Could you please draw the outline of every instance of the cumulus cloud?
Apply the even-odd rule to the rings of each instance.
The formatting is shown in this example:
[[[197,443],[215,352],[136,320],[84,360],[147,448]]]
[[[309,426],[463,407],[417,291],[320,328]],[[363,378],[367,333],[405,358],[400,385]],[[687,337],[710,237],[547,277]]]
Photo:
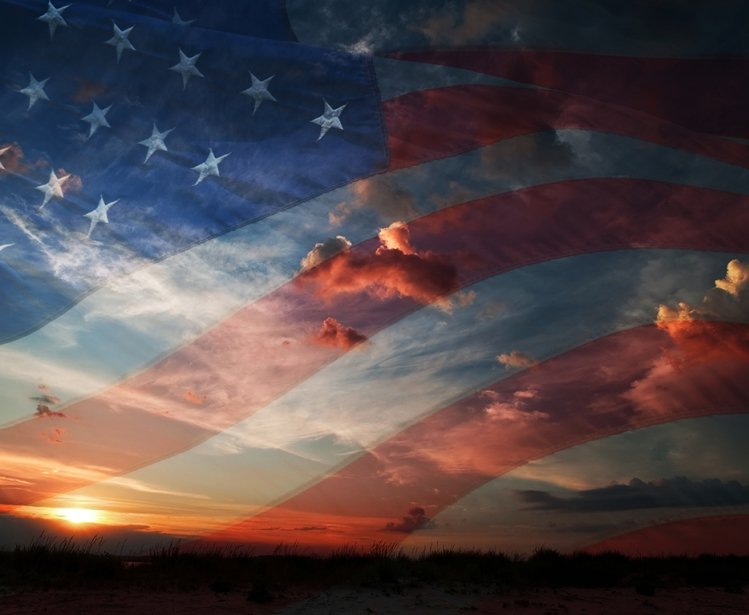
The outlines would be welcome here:
[[[313,249],[301,260],[300,265],[303,270],[309,269],[318,265],[335,255],[341,252],[349,250],[353,244],[347,238],[341,235],[332,238],[328,238],[324,243],[316,243]]]
[[[605,512],[651,508],[736,506],[749,504],[749,485],[744,485],[736,481],[724,482],[718,479],[695,481],[685,477],[677,477],[648,482],[635,478],[626,484],[613,484],[605,487],[578,491],[570,497],[560,497],[542,490],[517,490],[515,496],[531,510],[554,510],[570,512]]]
[[[354,329],[343,325],[332,317],[328,317],[324,321],[320,329],[313,339],[319,344],[341,348],[347,350],[367,340],[367,337],[361,334]]]
[[[381,249],[398,250],[404,254],[414,254],[415,252],[410,242],[410,234],[407,224],[401,221],[395,221],[390,226],[381,229],[378,233],[378,237],[382,245]]]
[[[434,523],[431,519],[427,517],[425,509],[419,506],[413,506],[408,512],[399,522],[388,522],[382,530],[386,531],[404,533],[411,533],[420,529],[429,529],[434,527]]]
[[[667,330],[672,327],[668,323],[680,323],[698,320],[734,320],[745,321],[749,315],[749,294],[745,290],[749,283],[749,265],[743,263],[737,259],[733,259],[727,265],[725,278],[715,280],[715,288],[711,289],[705,294],[702,305],[692,306],[684,302],[679,302],[675,308],[664,304],[659,306],[656,320],[656,324]]]
[[[715,287],[733,296],[738,298],[741,291],[749,282],[749,265],[742,263],[738,259],[733,259],[728,263],[726,275],[723,279],[715,280]]]
[[[726,339],[716,333],[717,328],[713,321],[731,321],[746,322],[749,317],[749,293],[745,291],[749,277],[749,266],[735,259],[728,263],[726,277],[715,281],[715,287],[707,292],[701,305],[693,306],[685,302],[679,302],[675,307],[660,305],[657,312],[655,323],[658,328],[668,333],[682,355],[677,358],[671,356],[670,361],[682,364],[691,362],[708,360],[719,355],[724,356],[732,355],[749,359],[749,348],[743,339]]]
[[[500,364],[505,366],[507,369],[514,368],[527,368],[537,364],[537,361],[530,356],[516,350],[514,350],[509,353],[498,354],[496,358]]]
[[[338,295],[365,292],[379,299],[386,299],[406,297],[423,304],[429,304],[434,302],[448,304],[446,297],[457,290],[459,285],[457,269],[446,257],[429,252],[418,251],[411,244],[407,227],[402,221],[381,230],[380,245],[373,253],[366,254],[355,250],[346,250],[306,272],[299,279],[300,283],[315,284],[317,295],[329,299]]]

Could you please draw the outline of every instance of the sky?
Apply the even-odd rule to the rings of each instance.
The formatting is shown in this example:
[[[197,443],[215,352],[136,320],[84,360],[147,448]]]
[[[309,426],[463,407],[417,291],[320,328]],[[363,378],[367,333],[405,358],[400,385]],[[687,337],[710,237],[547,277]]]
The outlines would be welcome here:
[[[5,0],[0,45],[8,63],[0,73],[0,164],[0,546],[30,543],[41,535],[103,538],[106,549],[137,553],[174,541],[191,548],[238,542],[261,551],[291,543],[314,552],[389,541],[416,550],[437,545],[528,553],[535,548],[747,552],[749,543],[726,539],[725,527],[740,534],[749,520],[748,416],[749,388],[749,197],[746,38],[737,25],[747,12],[741,3],[634,2],[623,12],[610,2],[572,2],[564,12],[548,0],[345,3],[333,0],[248,5],[152,2],[79,2],[64,9],[33,0]]]

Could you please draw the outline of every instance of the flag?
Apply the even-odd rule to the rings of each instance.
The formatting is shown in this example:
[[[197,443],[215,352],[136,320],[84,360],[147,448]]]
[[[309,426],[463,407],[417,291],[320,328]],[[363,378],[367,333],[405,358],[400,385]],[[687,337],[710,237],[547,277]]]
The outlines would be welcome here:
[[[745,523],[749,497],[743,441],[747,428],[749,208],[746,42],[734,23],[746,11],[737,3],[670,8],[634,2],[623,15],[611,4],[571,3],[569,15],[547,2],[376,3],[354,8],[336,0],[253,3],[78,2],[70,5],[11,0],[2,3],[3,116],[0,120],[0,274],[3,288],[0,330],[1,501],[6,529],[92,524],[106,536],[133,536],[135,543],[173,537],[268,547],[291,542],[319,550],[384,541],[528,550],[541,543],[566,549],[658,544],[661,550],[705,548],[704,529]],[[715,528],[714,551],[739,548]]]

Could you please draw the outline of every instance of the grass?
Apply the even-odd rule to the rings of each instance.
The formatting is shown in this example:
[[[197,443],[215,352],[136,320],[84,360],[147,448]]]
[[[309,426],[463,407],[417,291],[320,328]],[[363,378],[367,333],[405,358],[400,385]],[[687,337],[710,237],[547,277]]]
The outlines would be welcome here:
[[[106,588],[157,591],[185,591],[210,590],[219,593],[244,591],[250,601],[263,602],[292,589],[313,590],[340,584],[369,587],[381,587],[398,592],[400,587],[434,583],[447,588],[471,584],[501,588],[578,587],[629,587],[644,596],[650,596],[662,589],[685,587],[717,587],[732,592],[741,592],[749,582],[749,556],[709,556],[630,557],[614,552],[593,555],[582,552],[565,554],[541,547],[528,557],[489,551],[442,549],[437,548],[408,553],[391,543],[375,543],[367,551],[348,546],[323,557],[307,554],[292,545],[280,545],[272,555],[255,555],[248,549],[213,549],[197,553],[184,551],[172,544],[138,557],[115,555],[102,550],[100,540],[94,539],[84,545],[42,536],[30,546],[19,546],[9,552],[0,552],[0,588],[17,590]]]

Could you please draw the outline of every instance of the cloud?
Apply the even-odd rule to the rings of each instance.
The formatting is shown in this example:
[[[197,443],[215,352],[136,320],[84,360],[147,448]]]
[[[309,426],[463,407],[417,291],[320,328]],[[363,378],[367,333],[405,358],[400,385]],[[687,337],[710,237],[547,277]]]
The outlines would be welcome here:
[[[38,540],[41,534],[50,542],[70,541],[72,545],[84,547],[90,546],[92,538],[96,537],[102,550],[111,552],[139,554],[157,547],[175,544],[186,537],[178,534],[167,534],[152,530],[146,525],[140,524],[118,525],[93,524],[76,528],[75,535],[71,535],[70,527],[57,520],[28,515],[6,513],[0,515],[0,547],[11,549],[18,545],[28,545]]]
[[[381,229],[378,233],[378,237],[381,243],[382,248],[390,250],[398,250],[404,254],[414,254],[415,252],[410,242],[410,234],[407,224],[401,221],[395,221],[390,226]]]
[[[48,405],[42,403],[38,403],[36,407],[35,416],[43,418],[56,417],[61,418],[65,418],[66,416],[64,413],[57,411],[52,410]]]
[[[25,171],[26,167],[23,163],[24,153],[21,147],[16,143],[0,144],[0,170],[7,172],[14,172],[21,173]]]
[[[527,368],[537,364],[537,361],[528,355],[513,349],[509,354],[501,354],[496,357],[497,361],[508,369],[513,368]]]
[[[62,443],[66,432],[65,428],[55,427],[51,431],[42,434],[46,439],[49,443],[55,444]]]
[[[670,327],[670,323],[680,323],[697,320],[731,320],[746,321],[749,316],[749,294],[745,290],[749,283],[749,265],[743,263],[737,259],[733,259],[727,265],[725,278],[715,280],[715,288],[709,290],[704,296],[702,305],[692,306],[685,302],[679,302],[676,307],[665,305],[659,305],[656,323],[667,331]]]
[[[727,266],[727,272],[725,278],[714,281],[716,288],[721,290],[733,296],[738,298],[741,291],[749,282],[749,265],[744,264],[736,259],[732,259]]]
[[[205,396],[192,390],[193,389],[187,389],[183,395],[183,399],[184,399],[192,404],[197,405],[202,405],[206,400]]]
[[[412,219],[418,215],[415,196],[389,176],[381,175],[376,177],[359,180],[352,185],[350,189],[351,200],[340,202],[328,215],[328,220],[331,226],[339,226],[350,216],[355,212],[361,210],[370,210],[376,212],[382,220],[387,222],[406,219]]]
[[[550,418],[548,413],[537,410],[528,410],[527,405],[538,398],[539,394],[535,388],[516,390],[510,400],[504,400],[497,391],[487,390],[481,392],[480,397],[489,399],[490,403],[483,408],[483,415],[492,422],[498,422],[502,421],[516,423],[528,423],[543,420]]]
[[[666,357],[673,365],[678,366],[733,356],[737,359],[749,360],[749,339],[730,339],[720,335],[714,321],[728,321],[747,322],[749,318],[749,294],[745,290],[749,277],[749,267],[735,259],[728,263],[726,277],[715,281],[715,287],[706,293],[701,305],[693,306],[685,302],[680,302],[674,307],[662,304],[658,308],[655,323],[658,328],[668,333],[679,351],[679,356],[672,354]]]
[[[505,11],[499,7],[495,0],[473,0],[464,4],[462,12],[458,12],[450,5],[451,10],[445,9],[441,11],[430,11],[426,20],[414,28],[423,34],[434,44],[464,45],[483,42],[484,38],[498,26],[503,24],[507,19]],[[518,30],[517,25],[512,32]]]
[[[333,318],[328,316],[324,321],[320,329],[314,338],[316,342],[324,345],[336,347],[347,350],[357,345],[366,341],[367,337],[359,333],[351,327],[346,327]]]
[[[447,303],[446,296],[457,290],[459,286],[457,269],[446,257],[429,252],[419,252],[411,245],[406,225],[401,222],[381,230],[384,238],[380,237],[380,245],[373,253],[365,254],[358,250],[345,250],[299,277],[299,283],[314,284],[319,296],[330,299],[338,295],[365,292],[378,299],[409,298],[423,304],[435,302]]]
[[[43,418],[55,417],[62,418],[67,417],[64,413],[52,410],[50,406],[53,406],[61,402],[60,398],[48,392],[48,387],[44,384],[39,384],[38,387],[40,394],[31,397],[31,400],[37,402],[35,412],[35,416]]]
[[[605,487],[578,491],[570,497],[560,497],[545,491],[535,490],[519,490],[514,493],[520,501],[526,504],[529,510],[555,510],[569,512],[607,512],[653,508],[712,507],[749,505],[749,485],[743,485],[736,481],[724,482],[718,479],[708,479],[701,481],[693,481],[684,476],[648,482],[635,478],[626,484],[613,484]]]
[[[388,522],[382,530],[386,531],[404,533],[411,533],[420,529],[430,529],[436,526],[434,522],[426,516],[425,509],[419,506],[413,506],[408,512],[406,516],[402,517],[401,522]]]
[[[300,265],[303,270],[307,270],[320,264],[338,253],[349,250],[353,244],[341,234],[334,238],[330,238],[322,243],[316,243],[314,248],[301,260]]]

